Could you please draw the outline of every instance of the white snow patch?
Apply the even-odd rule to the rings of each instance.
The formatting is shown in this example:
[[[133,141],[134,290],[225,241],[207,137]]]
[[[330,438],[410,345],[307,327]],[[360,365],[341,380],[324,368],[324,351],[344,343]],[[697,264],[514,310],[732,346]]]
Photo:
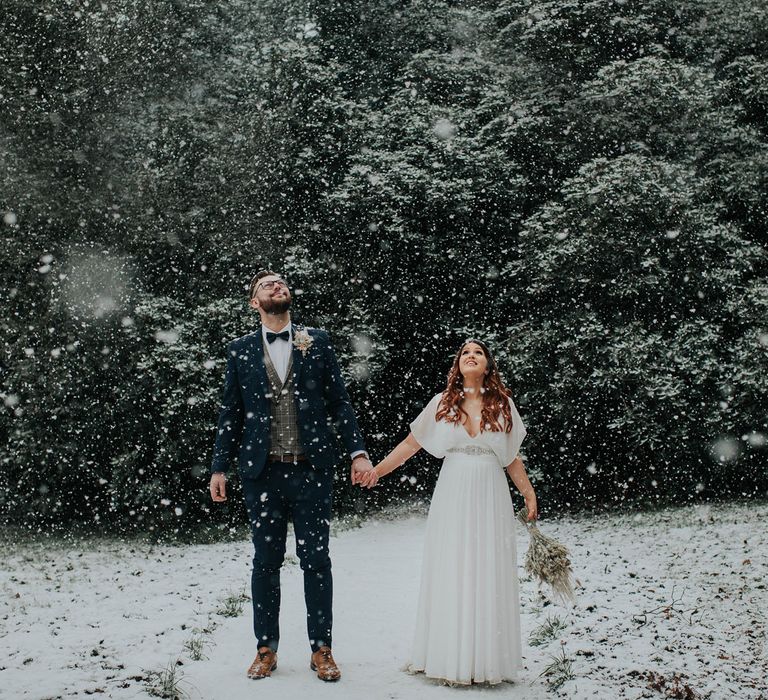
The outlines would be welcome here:
[[[41,698],[93,694],[120,699],[147,697],[143,678],[180,658],[181,688],[192,699],[313,697],[340,700],[368,698],[425,699],[461,695],[531,699],[552,697],[539,674],[561,646],[573,661],[574,679],[567,681],[555,696],[571,698],[613,698],[664,697],[648,688],[647,672],[688,674],[685,682],[705,697],[758,700],[768,674],[765,639],[768,504],[732,504],[680,508],[653,513],[544,519],[539,527],[569,545],[579,586],[577,607],[569,609],[550,604],[520,567],[524,668],[518,684],[453,690],[401,671],[408,660],[419,581],[424,525],[423,516],[373,520],[332,537],[335,598],[334,655],[344,674],[339,684],[323,684],[310,671],[301,575],[291,538],[282,575],[281,643],[276,674],[267,680],[249,681],[244,674],[256,651],[252,635],[249,600],[238,618],[216,615],[225,598],[249,592],[252,547],[249,541],[189,546],[163,546],[99,540],[75,547],[53,542],[5,541],[0,550],[5,565],[0,572],[0,681],[8,698]],[[544,646],[529,646],[527,637],[548,617],[559,616],[566,627]],[[193,660],[185,645],[196,634],[205,640],[203,660]],[[527,546],[527,534],[519,528],[518,547],[521,565]]]

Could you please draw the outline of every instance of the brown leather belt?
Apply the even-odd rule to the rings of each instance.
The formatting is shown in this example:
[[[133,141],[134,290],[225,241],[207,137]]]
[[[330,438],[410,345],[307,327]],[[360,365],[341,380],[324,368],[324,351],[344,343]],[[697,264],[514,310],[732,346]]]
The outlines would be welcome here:
[[[289,453],[285,453],[281,455],[271,454],[268,455],[268,461],[271,461],[287,463],[295,463],[308,460],[305,455],[296,455]]]

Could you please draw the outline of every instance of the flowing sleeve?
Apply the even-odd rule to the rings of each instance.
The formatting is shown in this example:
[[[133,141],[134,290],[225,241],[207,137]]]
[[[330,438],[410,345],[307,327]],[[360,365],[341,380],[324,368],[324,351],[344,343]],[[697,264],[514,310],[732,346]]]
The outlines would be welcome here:
[[[510,433],[505,433],[505,441],[503,451],[503,466],[507,466],[513,462],[517,456],[521,445],[527,433],[525,426],[511,397],[509,401],[512,419],[512,429]]]
[[[440,428],[441,424],[436,421],[435,417],[442,394],[437,394],[425,407],[417,417],[410,425],[410,430],[414,437],[421,447],[434,456],[438,458],[444,458],[446,448],[445,437],[440,437]]]

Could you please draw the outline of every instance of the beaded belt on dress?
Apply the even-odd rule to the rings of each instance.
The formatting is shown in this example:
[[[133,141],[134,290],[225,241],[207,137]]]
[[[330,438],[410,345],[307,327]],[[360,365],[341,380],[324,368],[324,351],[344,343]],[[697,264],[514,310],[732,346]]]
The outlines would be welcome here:
[[[451,447],[446,451],[449,453],[459,453],[471,455],[495,455],[494,451],[490,448],[478,445],[468,445],[464,446]]]

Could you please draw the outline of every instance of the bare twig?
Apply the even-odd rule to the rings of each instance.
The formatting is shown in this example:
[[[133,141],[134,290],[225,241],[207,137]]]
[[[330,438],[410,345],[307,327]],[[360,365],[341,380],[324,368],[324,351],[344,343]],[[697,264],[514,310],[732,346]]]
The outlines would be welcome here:
[[[699,611],[697,607],[685,608],[681,606],[685,589],[678,595],[676,595],[675,587],[673,584],[671,595],[672,599],[670,603],[661,605],[632,616],[632,620],[639,625],[647,624],[649,616],[659,614],[668,619],[674,615],[676,615],[690,624],[693,624],[692,615]]]

